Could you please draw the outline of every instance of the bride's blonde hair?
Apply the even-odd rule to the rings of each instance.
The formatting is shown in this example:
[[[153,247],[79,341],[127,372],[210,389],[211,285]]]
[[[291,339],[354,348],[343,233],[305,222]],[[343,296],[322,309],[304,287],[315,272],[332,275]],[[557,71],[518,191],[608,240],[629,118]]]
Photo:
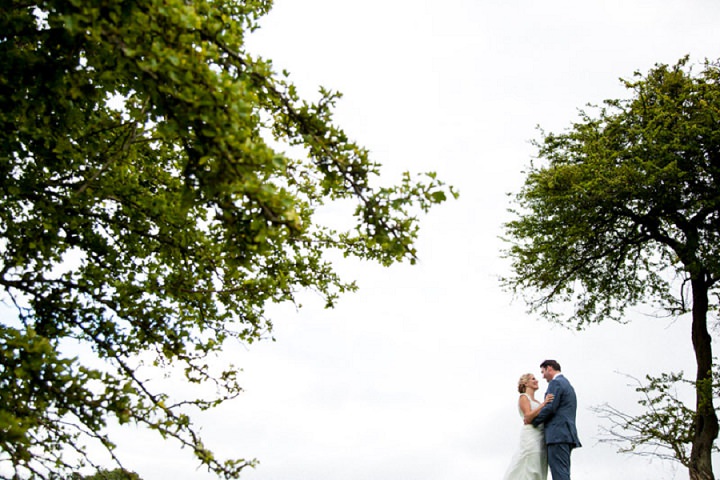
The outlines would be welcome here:
[[[518,382],[518,392],[521,393],[525,393],[526,389],[527,383],[533,375],[530,373],[526,373],[521,376]]]

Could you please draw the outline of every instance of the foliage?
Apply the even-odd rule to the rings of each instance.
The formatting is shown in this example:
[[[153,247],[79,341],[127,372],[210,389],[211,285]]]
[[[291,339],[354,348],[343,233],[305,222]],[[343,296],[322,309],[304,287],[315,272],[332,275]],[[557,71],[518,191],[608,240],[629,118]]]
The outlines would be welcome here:
[[[100,469],[96,473],[89,476],[86,476],[75,473],[69,478],[72,480],[143,480],[136,473],[127,471],[118,467],[117,469],[111,470]]]
[[[189,415],[194,409],[207,409],[240,393],[233,364],[211,369],[211,360],[230,339],[251,343],[268,334],[273,326],[264,311],[269,303],[295,302],[299,291],[314,290],[332,307],[340,294],[356,287],[338,276],[329,260],[334,251],[387,265],[404,260],[414,262],[418,214],[456,194],[430,173],[418,180],[405,173],[397,186],[376,186],[380,167],[333,122],[332,109],[340,94],[323,89],[315,102],[301,100],[286,73],[276,74],[270,61],[246,53],[243,41],[272,6],[269,0],[43,0],[36,2],[6,1],[0,19],[0,233],[0,281],[5,299],[17,309],[17,320],[8,315],[0,325],[0,460],[20,474],[43,478],[90,463],[86,442],[98,441],[112,453],[114,446],[105,429],[110,421],[139,423],[189,448],[203,465],[224,478],[234,478],[255,460],[219,460],[204,446]],[[188,399],[151,389],[146,369],[154,366],[183,373],[187,384],[209,385],[220,393]],[[354,204],[355,226],[343,231],[317,220],[325,204]],[[305,152],[293,158],[280,149]],[[70,351],[92,351],[75,357]]]
[[[645,76],[637,72],[635,80],[623,82],[633,96],[623,100],[609,100],[592,115],[582,110],[578,121],[563,134],[543,133],[542,140],[537,143],[539,160],[530,166],[524,186],[516,198],[515,219],[505,224],[514,275],[503,280],[506,287],[526,298],[530,310],[555,321],[582,328],[589,324],[610,319],[624,322],[626,309],[649,303],[671,315],[692,314],[692,340],[697,362],[695,426],[690,464],[693,478],[712,479],[711,451],[719,429],[709,380],[713,365],[712,340],[708,332],[708,316],[718,309],[720,266],[720,66],[707,61],[699,74],[693,74],[686,57],[673,67],[658,65]],[[564,305],[572,305],[572,314],[563,313]]]
[[[691,447],[694,435],[694,425],[695,411],[679,398],[678,387],[688,387],[695,389],[695,382],[684,378],[684,373],[664,373],[656,377],[645,375],[646,384],[631,376],[635,386],[635,391],[642,395],[638,403],[644,409],[643,413],[636,415],[626,413],[606,403],[591,409],[609,422],[609,427],[602,427],[603,436],[599,441],[617,445],[621,453],[630,453],[643,456],[652,456],[678,462],[686,467],[690,467]],[[720,397],[720,370],[716,369],[713,378],[714,397]],[[720,452],[716,444],[712,451]]]

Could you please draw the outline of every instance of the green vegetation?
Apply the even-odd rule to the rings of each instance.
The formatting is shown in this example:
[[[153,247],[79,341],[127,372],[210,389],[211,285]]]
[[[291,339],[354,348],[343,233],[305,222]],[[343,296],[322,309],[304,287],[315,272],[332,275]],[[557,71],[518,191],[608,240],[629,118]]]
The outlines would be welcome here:
[[[270,303],[295,302],[298,291],[315,290],[331,308],[341,293],[356,289],[353,282],[340,279],[328,258],[336,252],[389,265],[404,260],[414,262],[418,215],[455,193],[429,173],[417,179],[406,173],[396,186],[376,186],[379,166],[333,122],[332,109],[340,94],[322,89],[316,102],[301,100],[286,75],[274,72],[272,64],[245,51],[243,40],[272,5],[268,0],[52,0],[33,2],[5,1],[0,21],[0,282],[4,300],[18,311],[0,322],[0,465],[11,466],[20,477],[47,478],[76,470],[89,462],[87,444],[98,441],[112,453],[114,446],[107,434],[108,421],[140,424],[178,442],[219,477],[236,478],[254,459],[219,460],[203,443],[189,413],[209,408],[240,393],[233,364],[211,369],[209,361],[230,339],[250,343],[267,335],[273,325],[264,313]],[[216,395],[190,399],[154,389],[146,380],[152,367],[181,373],[188,384],[210,385]],[[354,208],[355,226],[345,231],[319,222],[317,212],[336,201]],[[80,349],[93,354],[76,356],[66,353]],[[282,151],[304,152],[293,158]]]

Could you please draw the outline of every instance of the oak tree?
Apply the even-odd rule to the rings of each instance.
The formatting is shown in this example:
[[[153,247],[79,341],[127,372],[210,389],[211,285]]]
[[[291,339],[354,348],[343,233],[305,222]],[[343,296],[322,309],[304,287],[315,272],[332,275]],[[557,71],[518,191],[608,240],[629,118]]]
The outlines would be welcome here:
[[[271,0],[6,0],[0,18],[0,282],[4,302],[14,310],[0,321],[0,470],[44,479],[94,463],[87,446],[98,441],[114,456],[114,445],[107,432],[108,422],[137,423],[177,441],[219,477],[236,478],[254,459],[219,460],[203,443],[191,416],[195,409],[207,409],[240,393],[235,366],[208,361],[231,340],[250,343],[267,335],[273,325],[265,312],[270,303],[295,302],[300,291],[315,290],[331,308],[341,293],[355,289],[354,282],[339,278],[331,261],[338,253],[387,264],[406,260],[414,263],[419,214],[455,193],[430,173],[417,177],[406,174],[394,185],[379,185],[379,166],[333,122],[333,107],[340,94],[323,88],[315,101],[301,99],[286,72],[277,72],[271,62],[246,51],[245,40],[271,6]],[[146,382],[153,367],[181,373],[188,384],[211,385],[218,394],[180,397]],[[354,226],[347,228],[321,222],[323,209],[338,202],[349,207]]]
[[[563,133],[543,133],[537,144],[538,158],[528,169],[526,181],[515,201],[514,219],[506,224],[506,239],[511,243],[506,253],[512,261],[512,274],[504,279],[506,287],[525,296],[531,310],[551,319],[580,328],[608,319],[624,321],[626,309],[643,304],[662,309],[674,317],[688,313],[692,321],[688,338],[694,348],[697,371],[693,382],[696,399],[686,439],[691,445],[687,466],[693,480],[713,480],[711,453],[718,434],[718,418],[713,402],[713,368],[712,339],[708,326],[719,305],[720,255],[720,65],[706,61],[699,72],[693,72],[686,57],[673,66],[660,65],[623,83],[631,93],[628,99],[606,100],[603,106],[589,113],[582,110],[579,120]],[[570,315],[562,310],[568,304],[573,307]]]

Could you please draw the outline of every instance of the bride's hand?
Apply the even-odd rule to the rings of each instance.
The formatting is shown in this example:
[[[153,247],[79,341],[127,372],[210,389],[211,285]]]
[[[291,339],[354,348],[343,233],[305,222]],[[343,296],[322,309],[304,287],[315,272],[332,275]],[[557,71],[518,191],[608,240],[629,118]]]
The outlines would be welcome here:
[[[547,394],[543,403],[543,406],[548,404],[552,402],[554,398],[554,395],[552,394]]]

